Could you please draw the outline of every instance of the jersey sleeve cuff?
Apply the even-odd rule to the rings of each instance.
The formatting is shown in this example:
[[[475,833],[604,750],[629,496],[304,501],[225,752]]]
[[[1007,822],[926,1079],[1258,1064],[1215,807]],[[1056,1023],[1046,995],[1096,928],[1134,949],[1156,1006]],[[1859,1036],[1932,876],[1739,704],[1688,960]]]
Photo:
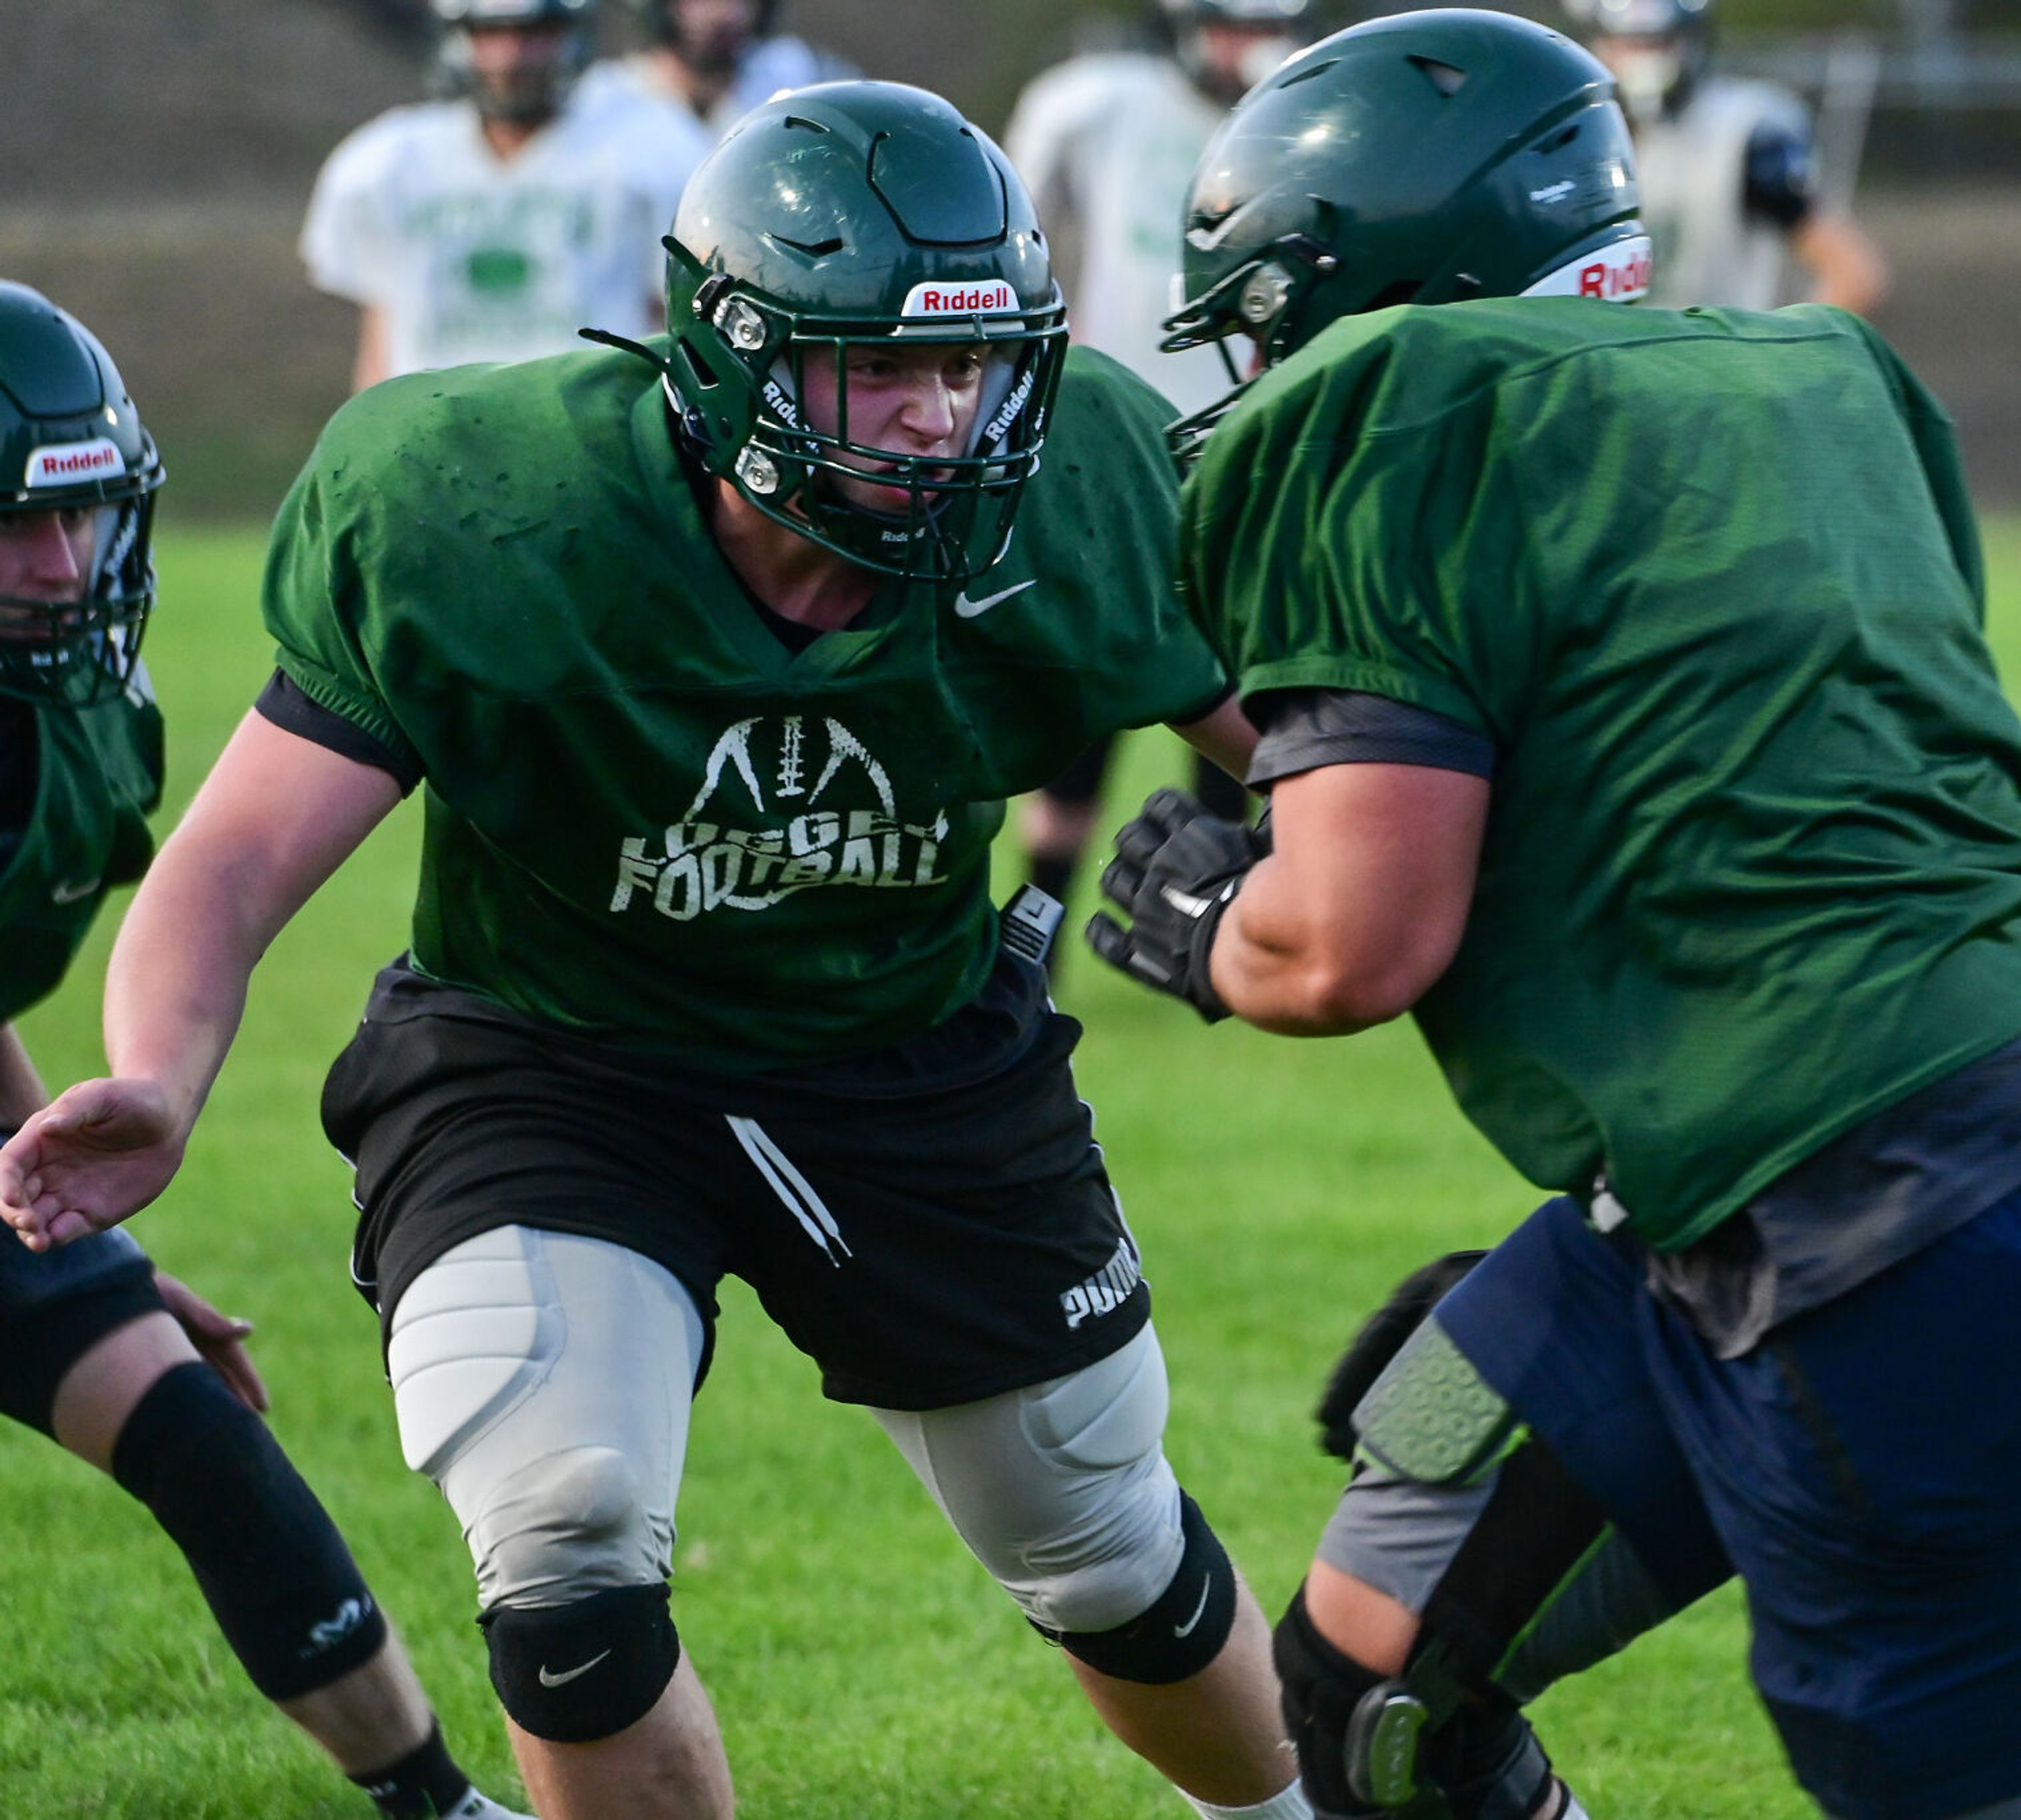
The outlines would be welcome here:
[[[1360,763],[1396,763],[1452,770],[1491,779],[1495,748],[1487,736],[1448,715],[1406,702],[1363,691],[1309,689],[1280,691],[1251,699],[1248,707],[1262,730],[1246,780],[1258,788],[1288,776],[1327,766]]]
[[[404,741],[397,748],[309,695],[285,668],[277,668],[255,702],[256,710],[271,724],[353,760],[384,770],[395,779],[403,795],[411,793],[424,776],[418,757]]]

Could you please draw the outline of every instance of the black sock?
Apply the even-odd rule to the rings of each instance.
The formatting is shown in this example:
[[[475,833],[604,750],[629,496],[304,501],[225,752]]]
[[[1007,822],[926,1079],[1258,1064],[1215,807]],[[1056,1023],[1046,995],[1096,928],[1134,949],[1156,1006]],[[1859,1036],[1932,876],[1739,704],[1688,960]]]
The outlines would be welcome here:
[[[350,1778],[367,1793],[386,1820],[433,1820],[446,1813],[466,1796],[472,1784],[449,1754],[438,1724],[422,1745],[396,1764],[373,1773],[354,1775]]]

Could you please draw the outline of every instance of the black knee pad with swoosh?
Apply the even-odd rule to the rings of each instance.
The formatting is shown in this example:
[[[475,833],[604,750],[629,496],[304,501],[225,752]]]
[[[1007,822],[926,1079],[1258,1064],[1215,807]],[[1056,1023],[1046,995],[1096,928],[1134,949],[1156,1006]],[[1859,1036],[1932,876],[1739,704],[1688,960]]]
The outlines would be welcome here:
[[[1100,1633],[1043,1633],[1082,1662],[1116,1680],[1158,1686],[1185,1680],[1204,1669],[1218,1655],[1232,1629],[1236,1611],[1236,1576],[1229,1557],[1195,1502],[1182,1491],[1181,1516],[1185,1550],[1178,1568],[1164,1592],[1147,1611],[1128,1623]]]
[[[479,1620],[487,1637],[492,1683],[508,1714],[523,1731],[550,1742],[584,1743],[611,1736],[641,1720],[660,1699],[675,1670],[680,1652],[666,1585],[660,1584],[605,1589],[561,1606],[544,1607],[493,1607]]]

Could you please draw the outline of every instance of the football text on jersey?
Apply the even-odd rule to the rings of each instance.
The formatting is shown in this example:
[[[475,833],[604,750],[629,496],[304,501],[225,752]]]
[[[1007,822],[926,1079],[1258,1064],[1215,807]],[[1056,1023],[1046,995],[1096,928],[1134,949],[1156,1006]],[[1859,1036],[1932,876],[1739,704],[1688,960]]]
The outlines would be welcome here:
[[[938,861],[950,824],[944,810],[916,823],[901,818],[886,770],[847,729],[831,718],[794,715],[738,721],[719,737],[710,755],[701,787],[683,815],[658,834],[621,839],[610,911],[622,914],[638,903],[679,922],[711,911],[761,911],[801,890],[825,886],[911,889],[945,883]]]

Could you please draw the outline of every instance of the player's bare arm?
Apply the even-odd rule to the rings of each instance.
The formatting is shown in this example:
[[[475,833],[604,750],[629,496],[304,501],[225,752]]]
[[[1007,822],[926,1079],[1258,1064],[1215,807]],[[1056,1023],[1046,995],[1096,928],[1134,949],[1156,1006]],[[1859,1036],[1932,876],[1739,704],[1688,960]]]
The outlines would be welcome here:
[[[351,378],[353,391],[361,391],[391,376],[392,369],[389,352],[389,331],[385,310],[380,305],[367,304],[359,306],[357,343]]]
[[[1868,235],[1850,217],[1821,209],[1809,215],[1791,231],[1790,248],[1810,277],[1814,300],[1833,304],[1863,315],[1870,315],[1887,291],[1890,276],[1885,260]]]
[[[1489,797],[1488,781],[1469,774],[1418,766],[1360,763],[1330,766],[1282,780],[1272,790],[1274,850],[1255,865],[1222,919],[1210,958],[1213,986],[1229,1010],[1260,1027],[1287,1035],[1347,1034],[1400,1016],[1438,979],[1458,948],[1471,900]]]
[[[399,799],[399,785],[388,775],[248,715],[137,894],[108,966],[104,1017],[111,1077],[75,1086],[30,1119],[0,1154],[0,1210],[31,1249],[44,1250],[118,1223],[158,1196],[179,1167],[184,1146],[237,1028],[252,968],[286,922]]]
[[[0,1025],[0,1129],[16,1129],[47,1102],[47,1093],[12,1022]]]
[[[1210,714],[1195,722],[1174,725],[1174,730],[1223,770],[1238,780],[1244,779],[1257,741],[1257,730],[1244,712],[1238,698],[1232,694]]]

